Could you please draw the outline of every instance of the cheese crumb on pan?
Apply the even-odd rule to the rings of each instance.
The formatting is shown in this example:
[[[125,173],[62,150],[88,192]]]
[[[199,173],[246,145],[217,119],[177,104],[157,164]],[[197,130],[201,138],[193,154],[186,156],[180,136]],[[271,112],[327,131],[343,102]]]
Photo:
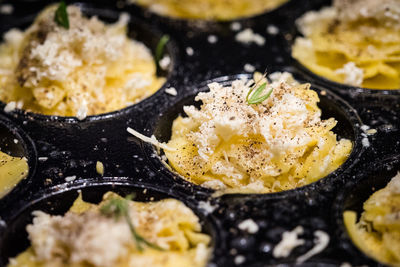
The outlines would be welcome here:
[[[54,20],[56,6],[51,6],[40,13],[32,25],[24,32],[13,28],[4,35],[4,43],[0,45],[0,99],[8,103],[23,101],[24,109],[48,115],[75,116],[82,121],[86,116],[118,110],[138,101],[154,93],[163,84],[164,78],[156,77],[156,67],[150,51],[145,45],[127,37],[127,30],[129,19],[128,14],[122,14],[116,23],[107,25],[102,22],[96,17],[85,18],[77,6],[68,6],[67,10],[71,28],[66,29],[58,25]]]
[[[266,92],[272,89],[270,97],[258,104],[247,104],[246,97],[255,81],[235,80],[230,87],[215,83],[209,84],[210,92],[200,92],[194,100],[203,102],[199,110],[194,106],[185,106],[183,110],[187,117],[179,117],[173,122],[171,139],[166,145],[169,149],[164,151],[168,159],[168,163],[184,178],[194,183],[226,192],[249,192],[268,193],[291,189],[314,182],[338,168],[348,157],[352,148],[352,141],[344,139],[339,140],[331,130],[336,124],[335,118],[321,120],[321,112],[317,105],[319,99],[317,93],[310,89],[310,84],[300,84],[288,73],[274,73],[269,76],[271,80],[266,86]],[[259,73],[254,79],[259,82],[262,78]]]
[[[10,261],[9,267],[36,266],[53,266],[64,267],[71,266],[82,267],[86,266],[101,267],[147,266],[158,267],[185,267],[189,266],[198,267],[206,266],[211,251],[209,247],[210,239],[208,235],[201,233],[201,226],[198,218],[191,210],[182,203],[173,199],[166,199],[155,202],[140,202],[128,201],[127,207],[130,220],[136,232],[147,241],[158,247],[156,248],[142,244],[142,250],[138,249],[137,244],[138,240],[133,237],[129,225],[123,216],[117,217],[105,216],[101,210],[113,200],[122,200],[120,196],[109,192],[104,197],[102,202],[98,205],[88,203],[83,201],[81,196],[76,200],[70,210],[63,216],[50,215],[40,211],[33,211],[33,223],[27,226],[31,247]]]

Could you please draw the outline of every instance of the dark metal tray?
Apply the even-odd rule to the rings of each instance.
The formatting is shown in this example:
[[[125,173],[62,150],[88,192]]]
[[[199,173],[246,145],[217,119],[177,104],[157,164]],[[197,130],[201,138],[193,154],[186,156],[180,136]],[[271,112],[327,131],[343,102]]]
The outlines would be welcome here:
[[[3,111],[5,104],[0,102],[0,145],[16,155],[28,157],[31,174],[0,202],[0,266],[5,266],[10,258],[23,251],[29,245],[24,227],[31,221],[31,210],[41,209],[57,215],[67,211],[78,191],[82,189],[84,198],[94,202],[99,201],[103,193],[110,190],[123,194],[135,191],[139,200],[173,197],[185,202],[201,219],[205,231],[213,237],[213,253],[209,266],[236,266],[235,259],[239,255],[245,258],[238,266],[295,266],[296,258],[314,247],[314,231],[319,230],[327,232],[331,238],[328,247],[301,266],[339,266],[343,264],[376,266],[380,265],[361,252],[352,244],[343,225],[342,216],[343,209],[353,209],[360,212],[363,203],[373,191],[383,187],[400,169],[400,90],[378,91],[340,85],[312,74],[290,57],[290,47],[297,33],[294,20],[307,11],[331,4],[328,0],[292,0],[275,10],[258,16],[237,20],[245,28],[250,28],[267,38],[264,46],[242,44],[235,41],[236,32],[230,29],[231,22],[196,22],[160,17],[134,5],[128,5],[122,1],[78,1],[87,15],[97,15],[105,21],[116,21],[119,12],[128,12],[132,18],[129,31],[131,36],[143,42],[154,51],[156,45],[162,34],[169,34],[171,38],[166,50],[172,59],[172,65],[166,73],[168,81],[157,93],[139,103],[121,110],[97,116],[91,116],[82,121],[69,117],[44,116],[19,110],[9,113]],[[293,190],[272,194],[254,195],[228,195],[212,198],[213,191],[191,184],[166,168],[155,149],[128,134],[125,128],[130,127],[148,136],[153,134],[162,141],[169,140],[172,121],[182,110],[182,105],[194,103],[194,97],[211,80],[227,83],[243,75],[249,76],[242,68],[248,62],[261,71],[289,71],[301,82],[310,82],[321,98],[320,106],[324,118],[335,116],[339,124],[333,129],[338,135],[352,140],[354,144],[352,153],[344,165],[326,177],[312,184]],[[13,0],[14,14],[0,16],[0,34],[13,27],[26,28],[34,19],[34,15],[51,1]],[[272,256],[272,249],[280,241],[282,232],[291,230],[300,225],[304,227],[305,244],[294,249],[288,258],[277,259]],[[238,228],[238,224],[249,217],[259,225],[259,231],[252,235]],[[211,214],[199,206],[199,201],[208,201],[216,208]],[[361,125],[367,125],[377,130],[375,135],[365,137]],[[104,178],[96,174],[96,161],[102,161],[105,167]],[[164,89],[173,86],[178,90],[177,97],[166,94]],[[279,28],[277,35],[268,34],[266,29],[270,24]],[[217,36],[217,42],[212,44],[207,41],[209,35]],[[77,175],[74,181],[66,182],[64,177]],[[194,48],[193,56],[186,53],[186,47]],[[361,141],[368,137],[369,148]]]

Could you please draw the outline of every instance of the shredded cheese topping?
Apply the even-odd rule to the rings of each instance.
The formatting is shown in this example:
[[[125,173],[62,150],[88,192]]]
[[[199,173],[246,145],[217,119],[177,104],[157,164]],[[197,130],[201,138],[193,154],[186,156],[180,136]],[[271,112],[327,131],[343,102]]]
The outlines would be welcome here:
[[[315,73],[333,81],[355,86],[374,89],[400,89],[400,59],[398,55],[400,50],[398,45],[400,41],[400,2],[396,0],[334,0],[332,6],[323,8],[319,11],[310,11],[306,13],[295,22],[304,37],[296,38],[292,51],[292,56],[309,69]]]
[[[210,92],[200,92],[194,100],[203,102],[200,110],[193,106],[185,106],[184,111],[187,117],[178,117],[173,123],[171,140],[167,143],[168,149],[165,153],[171,166],[186,179],[197,184],[227,191],[272,192],[286,190],[312,182],[324,176],[335,169],[346,160],[352,147],[350,140],[336,140],[336,135],[330,131],[336,124],[335,119],[321,120],[321,112],[317,106],[318,98],[317,94],[311,90],[309,84],[298,84],[289,73],[276,73],[270,75],[270,82],[264,92],[273,91],[270,97],[258,105],[251,105],[246,102],[246,97],[254,81],[237,80],[225,87],[217,83],[209,84]],[[259,82],[260,75],[254,79]]]
[[[89,265],[96,267],[150,266],[159,267],[170,267],[205,266],[210,254],[209,244],[210,240],[209,236],[200,232],[201,228],[199,220],[193,212],[181,202],[173,199],[167,199],[156,202],[150,202],[146,203],[129,201],[129,214],[136,231],[147,240],[163,249],[159,250],[146,246],[142,252],[138,250],[127,223],[123,218],[106,217],[101,213],[100,209],[108,200],[121,197],[112,193],[107,193],[99,205],[92,204],[85,202],[79,197],[68,212],[63,216],[53,216],[40,211],[33,211],[33,223],[27,226],[27,230],[32,247],[9,262],[9,267],[24,266],[34,267],[43,266],[72,266],[81,267]]]
[[[34,23],[24,32],[15,29],[11,30],[4,35],[5,42],[0,46],[0,100],[7,102],[23,100],[25,109],[40,113],[52,115],[75,116],[81,120],[87,116],[120,109],[136,102],[154,93],[164,83],[164,78],[156,78],[156,68],[151,53],[144,45],[127,37],[127,27],[130,17],[126,14],[122,14],[117,22],[110,25],[106,25],[95,17],[89,18],[84,17],[77,6],[68,6],[67,10],[70,23],[70,29],[61,28],[54,20],[55,6],[50,6],[38,15]]]

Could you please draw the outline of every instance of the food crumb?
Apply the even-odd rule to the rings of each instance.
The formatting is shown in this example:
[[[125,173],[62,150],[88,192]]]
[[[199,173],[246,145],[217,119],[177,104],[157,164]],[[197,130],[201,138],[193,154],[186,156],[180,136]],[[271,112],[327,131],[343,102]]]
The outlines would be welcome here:
[[[255,71],[256,69],[254,66],[248,63],[244,65],[244,69],[246,72],[250,72],[251,73]]]
[[[14,7],[10,4],[4,4],[0,6],[0,14],[7,15],[9,15],[13,13],[14,11]]]
[[[260,46],[263,46],[265,43],[265,38],[259,34],[253,32],[253,30],[249,28],[248,28],[244,30],[235,35],[235,40],[242,43],[249,44],[254,42],[256,44]]]
[[[104,165],[101,161],[97,161],[96,164],[96,171],[99,175],[103,176],[104,174]]]
[[[238,265],[239,265],[245,262],[245,257],[242,255],[237,255],[234,259],[235,264]]]
[[[165,91],[166,93],[171,95],[173,96],[177,96],[178,93],[177,92],[175,88],[173,87],[169,87],[171,88],[166,88]]]
[[[209,35],[207,39],[209,43],[213,44],[217,42],[218,40],[217,36],[213,35]]]
[[[279,29],[274,25],[268,25],[267,28],[267,33],[271,35],[277,35],[279,33]]]
[[[166,70],[167,70],[171,62],[171,58],[167,55],[165,56],[159,61],[159,66],[160,64],[161,69]]]
[[[200,209],[204,210],[207,214],[211,214],[216,208],[216,206],[212,206],[209,201],[205,202],[207,201],[200,201],[198,205],[199,209]]]
[[[232,22],[230,26],[231,30],[236,31],[237,31],[241,30],[242,26],[239,22]]]
[[[187,47],[186,50],[186,54],[189,56],[193,56],[194,55],[194,51],[192,47]]]
[[[76,179],[76,175],[72,175],[74,176],[66,176],[65,179],[66,182],[70,182],[75,180]]]
[[[42,162],[44,162],[48,160],[48,157],[38,157],[38,160]]]
[[[367,148],[370,146],[370,143],[367,137],[364,137],[362,140],[362,145]]]
[[[247,219],[243,221],[238,225],[238,228],[244,231],[246,231],[251,234],[257,233],[259,229],[259,226],[251,219]]]
[[[287,231],[282,234],[282,239],[274,248],[273,252],[273,256],[276,258],[284,258],[289,256],[293,249],[305,243],[305,240],[299,238],[298,236],[304,233],[304,230],[302,226],[297,226],[296,228],[291,231]]]

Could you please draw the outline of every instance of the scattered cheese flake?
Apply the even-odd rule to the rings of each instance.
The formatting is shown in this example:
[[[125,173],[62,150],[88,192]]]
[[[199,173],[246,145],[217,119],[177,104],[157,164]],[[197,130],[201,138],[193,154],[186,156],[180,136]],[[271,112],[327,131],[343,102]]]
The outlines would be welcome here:
[[[86,105],[82,105],[84,106],[79,107],[77,111],[76,116],[78,120],[84,120],[87,116],[88,109]]]
[[[18,144],[19,140],[18,142],[18,139],[14,139],[13,142],[16,144]]]
[[[249,28],[246,29],[238,33],[235,37],[236,41],[247,44],[249,44],[253,42],[260,46],[263,46],[265,43],[265,38],[259,34],[253,32],[253,30]]]
[[[14,7],[10,4],[2,4],[0,7],[0,14],[9,15],[13,13],[14,9]]]
[[[367,137],[364,137],[362,140],[362,145],[367,148],[370,146],[370,143]]]
[[[363,125],[359,128],[365,132],[366,131],[371,128],[367,125]]]
[[[288,257],[293,249],[298,246],[302,245],[306,242],[302,239],[299,239],[298,236],[299,235],[303,234],[304,230],[302,226],[297,226],[296,228],[291,231],[287,231],[282,234],[282,239],[275,247],[273,251],[273,256],[276,258],[281,258]]]
[[[96,164],[96,171],[99,175],[103,176],[104,174],[104,166],[102,162],[101,161],[97,161]]]
[[[246,231],[251,234],[257,233],[259,229],[259,226],[251,219],[247,219],[243,221],[238,225],[238,228],[244,231]]]
[[[166,70],[167,70],[171,62],[171,58],[167,55],[165,56],[159,61],[159,66],[160,64],[161,69]]]
[[[213,35],[209,35],[207,39],[209,43],[213,44],[217,42],[218,40],[217,36]]]
[[[230,26],[231,30],[236,31],[237,31],[241,30],[242,26],[241,23],[237,22],[232,22]]]
[[[186,50],[186,54],[189,56],[193,56],[194,55],[194,51],[192,47],[187,47]]]
[[[277,35],[279,33],[279,29],[274,25],[268,25],[267,28],[267,33],[271,35]]]
[[[5,107],[4,108],[4,112],[8,113],[14,111],[16,108],[16,102],[14,101],[10,101],[12,102],[7,103]]]
[[[314,232],[314,242],[315,244],[313,248],[303,255],[297,258],[296,263],[300,264],[306,261],[310,258],[324,250],[328,245],[330,239],[329,235],[325,232],[320,230],[318,230]]]
[[[377,133],[377,130],[375,129],[370,129],[365,132],[369,135],[373,135]]]
[[[206,211],[207,214],[211,214],[216,208],[216,206],[213,206],[209,203],[211,202],[205,201],[200,201],[198,205],[199,208],[205,211]]]
[[[177,96],[178,93],[177,92],[175,88],[173,87],[169,87],[171,88],[167,88],[166,87],[165,92],[173,96]]]
[[[251,73],[255,71],[256,69],[254,66],[248,63],[247,62],[244,66],[244,70],[247,72],[250,72]]]
[[[48,157],[38,157],[38,160],[42,162],[49,160],[48,159]]]
[[[76,175],[72,175],[74,176],[69,176],[65,177],[65,181],[68,182],[74,181],[76,179]]]
[[[235,264],[238,265],[239,265],[245,262],[246,258],[242,255],[237,255],[234,259]]]
[[[360,68],[358,68],[354,62],[348,62],[341,68],[336,70],[335,72],[344,76],[344,83],[355,86],[361,86],[363,81],[364,75],[364,70]]]
[[[129,127],[127,129],[128,133],[129,133],[141,140],[147,143],[149,143],[155,146],[165,150],[173,151],[175,150],[171,148],[164,143],[160,143],[159,140],[158,142],[153,134],[150,139],[149,137],[143,135],[140,133]]]

